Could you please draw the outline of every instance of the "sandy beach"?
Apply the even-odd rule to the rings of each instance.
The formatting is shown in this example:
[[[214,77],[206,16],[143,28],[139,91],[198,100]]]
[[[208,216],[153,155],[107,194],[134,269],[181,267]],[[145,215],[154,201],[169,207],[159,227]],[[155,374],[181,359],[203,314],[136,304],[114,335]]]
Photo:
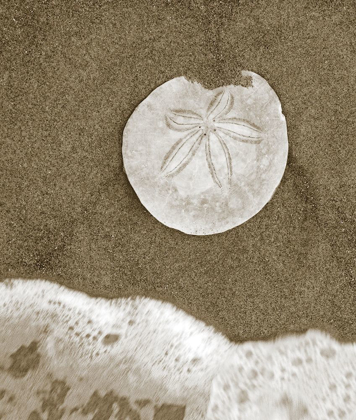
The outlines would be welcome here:
[[[48,279],[95,296],[110,297],[141,295],[169,301],[224,333],[233,341],[264,339],[312,328],[322,329],[345,341],[356,340],[354,249],[355,245],[355,104],[356,94],[354,72],[356,61],[354,47],[356,6],[352,1],[328,2],[260,1],[252,5],[246,1],[104,1],[97,5],[90,2],[28,2],[9,0],[1,5],[0,138],[0,278],[39,278]],[[209,88],[246,82],[239,76],[242,68],[258,73],[268,81],[279,97],[287,122],[290,151],[285,175],[273,198],[260,213],[239,227],[224,233],[206,237],[190,236],[162,225],[147,212],[132,189],[123,170],[121,150],[123,129],[134,108],[155,88],[169,79],[182,75]]]

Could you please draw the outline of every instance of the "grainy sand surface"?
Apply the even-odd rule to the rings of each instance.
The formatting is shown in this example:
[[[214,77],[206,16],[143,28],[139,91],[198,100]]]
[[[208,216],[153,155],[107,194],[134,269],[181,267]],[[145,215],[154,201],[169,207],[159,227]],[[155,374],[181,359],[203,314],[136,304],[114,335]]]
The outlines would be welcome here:
[[[227,334],[234,341],[265,339],[279,335],[314,328],[325,329],[341,340],[356,340],[355,282],[355,189],[356,177],[355,141],[356,59],[354,41],[356,34],[356,6],[354,1],[223,1],[130,0],[93,2],[85,1],[34,1],[4,0],[0,7],[1,58],[0,65],[0,252],[0,278],[20,277],[49,279],[96,296],[114,297],[139,294],[169,301]],[[285,175],[272,200],[260,213],[243,225],[225,233],[207,237],[189,236],[161,225],[140,203],[123,171],[121,151],[123,129],[134,108],[155,88],[169,79],[183,75],[211,88],[226,84],[246,83],[240,76],[241,68],[255,72],[266,79],[279,96],[287,120],[290,151]]]

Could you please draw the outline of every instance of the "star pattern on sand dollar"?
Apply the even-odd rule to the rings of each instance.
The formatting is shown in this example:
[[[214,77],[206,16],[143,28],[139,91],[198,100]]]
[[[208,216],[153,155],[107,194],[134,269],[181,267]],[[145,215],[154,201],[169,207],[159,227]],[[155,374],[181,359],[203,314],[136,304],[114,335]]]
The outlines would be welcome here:
[[[227,116],[233,108],[234,102],[232,94],[226,89],[222,89],[215,94],[208,106],[203,116],[198,113],[191,110],[184,109],[172,110],[166,115],[166,124],[172,130],[184,133],[184,135],[176,141],[165,156],[160,169],[165,176],[174,176],[183,171],[192,160],[196,154],[201,145],[205,144],[205,155],[210,174],[214,182],[221,189],[224,183],[230,184],[233,171],[233,166],[230,152],[227,143],[230,140],[254,145],[259,144],[262,140],[262,132],[260,128],[244,119],[229,117]],[[225,171],[223,175],[219,174],[216,168],[216,164],[221,158],[221,153],[225,166]]]

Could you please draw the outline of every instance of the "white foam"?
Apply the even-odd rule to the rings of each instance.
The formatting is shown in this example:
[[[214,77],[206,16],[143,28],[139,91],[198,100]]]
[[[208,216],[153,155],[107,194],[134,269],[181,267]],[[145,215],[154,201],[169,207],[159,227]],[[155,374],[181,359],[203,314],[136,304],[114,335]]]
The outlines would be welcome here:
[[[235,345],[211,328],[168,303],[141,297],[109,300],[91,297],[44,280],[10,280],[0,284],[0,414],[5,413],[5,419],[28,419],[30,410],[40,406],[39,395],[47,395],[54,380],[62,381],[69,389],[62,407],[65,411],[63,419],[89,418],[77,410],[70,414],[72,408],[85,406],[96,389],[102,397],[111,393],[126,398],[140,415],[141,420],[152,420],[156,409],[163,404],[186,405],[185,420],[355,420],[356,406],[356,343],[340,343],[322,331],[310,330],[305,334],[288,336],[267,342],[258,341]],[[39,365],[17,378],[11,375],[11,357],[22,346],[29,346],[36,341],[40,358]],[[3,387],[7,396],[13,395],[15,403],[4,404],[6,398],[1,398]],[[143,408],[139,408],[137,400],[148,398],[151,402]]]
[[[168,303],[145,298],[107,300],[98,298],[92,298],[82,293],[67,289],[54,283],[38,280],[10,280],[0,284],[0,335],[3,345],[0,362],[8,369],[10,355],[22,345],[28,345],[34,340],[39,341],[38,351],[41,355],[41,367],[51,372],[52,376],[62,378],[72,385],[84,382],[89,390],[93,391],[90,383],[96,383],[96,387],[104,393],[113,389],[120,395],[129,397],[148,398],[157,404],[169,403],[187,405],[187,418],[203,418],[207,406],[211,381],[219,364],[231,346],[228,340],[211,328]],[[30,371],[22,381],[30,389],[34,387],[33,383],[43,381],[46,377],[36,371]],[[20,398],[18,391],[18,382],[6,375],[7,386]],[[77,404],[78,396],[70,391],[66,400],[69,406]]]
[[[260,420],[278,418],[289,419],[330,420],[347,419],[356,413],[356,343],[341,344],[325,333],[315,330],[309,330],[306,334],[289,336],[268,342],[250,342],[236,347],[227,359],[224,367],[213,383],[210,406],[208,412],[208,420],[223,419],[228,420]]]

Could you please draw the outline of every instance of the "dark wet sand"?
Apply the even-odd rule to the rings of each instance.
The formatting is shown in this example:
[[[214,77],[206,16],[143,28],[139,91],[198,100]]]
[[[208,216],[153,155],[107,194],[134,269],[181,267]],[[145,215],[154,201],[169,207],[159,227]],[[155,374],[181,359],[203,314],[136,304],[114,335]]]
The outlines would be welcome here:
[[[0,7],[0,90],[1,117],[0,132],[0,276],[50,279],[90,294],[111,297],[139,294],[168,300],[224,332],[233,340],[262,339],[291,332],[301,332],[312,327],[326,330],[343,340],[356,340],[355,219],[356,193],[355,141],[356,61],[354,42],[356,35],[356,4],[352,1],[256,1],[156,1],[140,0],[90,2],[40,2],[5,0]],[[255,217],[243,225],[226,233],[207,237],[192,237],[168,228],[158,222],[142,206],[124,174],[121,154],[122,134],[126,121],[140,101],[159,85],[174,77],[184,75],[209,87],[241,82],[240,69],[252,70],[267,80],[279,96],[287,119],[290,149],[286,173],[271,202]]]

